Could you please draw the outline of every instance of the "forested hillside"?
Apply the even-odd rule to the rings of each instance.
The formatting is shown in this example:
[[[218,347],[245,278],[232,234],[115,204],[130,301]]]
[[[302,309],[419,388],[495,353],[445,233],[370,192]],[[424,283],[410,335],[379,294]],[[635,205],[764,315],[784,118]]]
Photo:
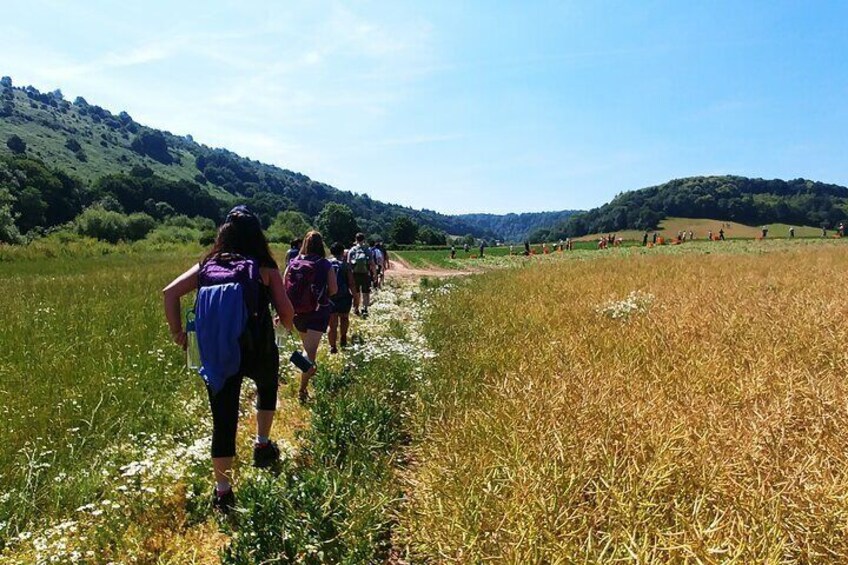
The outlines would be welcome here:
[[[797,179],[789,181],[756,179],[736,176],[710,176],[677,179],[661,185],[620,194],[607,204],[584,213],[574,215],[545,234],[537,234],[538,239],[551,239],[580,236],[593,233],[612,232],[630,229],[653,229],[665,217],[708,218],[733,221],[749,225],[776,223],[831,227],[848,218],[848,188],[804,179]]]
[[[529,237],[536,238],[534,233],[538,231],[544,231],[559,225],[571,216],[579,212],[574,209],[554,212],[524,213],[513,213],[502,215],[480,213],[474,214],[464,214],[456,216],[461,220],[482,230],[493,232],[506,241],[516,242],[523,241]]]
[[[119,214],[144,214],[158,226],[168,221],[186,224],[184,217],[205,219],[212,223],[219,221],[223,212],[235,202],[246,202],[259,212],[266,226],[271,226],[280,212],[299,213],[306,225],[313,224],[329,202],[349,207],[358,229],[389,239],[396,221],[406,216],[419,226],[427,243],[443,239],[445,234],[471,234],[478,237],[495,237],[494,233],[451,216],[375,201],[365,194],[342,191],[293,171],[241,157],[225,149],[210,148],[194,141],[191,136],[180,136],[143,126],[125,112],[115,114],[80,97],[70,102],[57,90],[46,94],[32,87],[16,88],[9,77],[0,79],[0,223],[0,240],[14,241],[13,231],[33,238],[75,218],[91,207]]]

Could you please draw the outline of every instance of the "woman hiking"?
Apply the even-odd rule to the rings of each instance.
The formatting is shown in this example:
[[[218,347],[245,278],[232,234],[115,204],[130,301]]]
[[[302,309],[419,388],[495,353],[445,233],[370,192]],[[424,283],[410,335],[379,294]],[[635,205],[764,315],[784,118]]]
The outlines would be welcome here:
[[[273,305],[281,324],[290,330],[292,326],[293,309],[284,291],[282,277],[257,217],[246,206],[237,206],[231,210],[218,232],[213,247],[200,263],[193,266],[175,279],[163,290],[165,313],[173,341],[185,350],[188,336],[182,326],[180,298],[192,291],[198,290],[194,311],[201,366],[199,371],[206,383],[213,423],[211,453],[216,486],[212,499],[212,507],[226,514],[235,506],[235,499],[231,485],[231,472],[236,445],[240,390],[245,375],[256,383],[257,432],[253,452],[253,466],[262,468],[270,466],[280,458],[279,447],[269,438],[277,402],[279,359],[269,305]]]
[[[340,346],[344,349],[347,345],[347,341],[349,325],[349,315],[352,308],[353,300],[352,289],[355,283],[350,264],[346,262],[344,258],[345,253],[344,246],[339,242],[335,242],[330,249],[331,257],[330,262],[336,276],[337,292],[330,297],[331,303],[331,312],[329,320],[328,340],[330,345],[330,354],[338,353],[337,342],[340,328]]]
[[[305,353],[314,366],[306,372],[301,373],[299,400],[304,404],[309,398],[307,387],[310,378],[316,371],[315,362],[319,345],[324,333],[328,330],[330,315],[330,297],[338,293],[337,277],[329,275],[332,271],[331,263],[325,258],[326,254],[323,239],[318,231],[310,231],[305,236],[299,255],[290,262],[283,277],[286,293],[294,309],[294,325],[300,334]]]

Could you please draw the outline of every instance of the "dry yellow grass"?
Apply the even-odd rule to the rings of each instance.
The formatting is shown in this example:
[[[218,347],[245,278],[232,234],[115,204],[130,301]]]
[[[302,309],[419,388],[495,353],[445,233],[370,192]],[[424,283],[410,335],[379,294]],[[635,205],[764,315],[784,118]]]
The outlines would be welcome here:
[[[560,563],[613,561],[719,563],[848,562],[848,354],[846,350],[848,298],[841,279],[848,254],[843,246],[832,244],[793,246],[760,242],[751,254],[654,254],[583,261],[555,260],[527,270],[491,273],[467,283],[435,307],[430,326],[438,356],[431,389],[422,396],[421,441],[414,447],[416,465],[408,478],[409,500],[400,519],[399,538],[412,559],[461,562]],[[636,289],[654,296],[649,308],[621,320],[598,312],[608,299],[620,300]],[[739,250],[745,243],[722,248]]]

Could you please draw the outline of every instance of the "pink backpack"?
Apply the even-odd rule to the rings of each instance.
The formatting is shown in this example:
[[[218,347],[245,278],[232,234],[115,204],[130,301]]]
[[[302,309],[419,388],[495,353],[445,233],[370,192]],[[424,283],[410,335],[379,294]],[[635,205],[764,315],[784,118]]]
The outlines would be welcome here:
[[[318,285],[318,267],[317,262],[301,256],[291,260],[288,267],[288,272],[285,283],[285,290],[296,314],[307,314],[318,310],[321,305],[321,300],[324,294],[324,284]]]

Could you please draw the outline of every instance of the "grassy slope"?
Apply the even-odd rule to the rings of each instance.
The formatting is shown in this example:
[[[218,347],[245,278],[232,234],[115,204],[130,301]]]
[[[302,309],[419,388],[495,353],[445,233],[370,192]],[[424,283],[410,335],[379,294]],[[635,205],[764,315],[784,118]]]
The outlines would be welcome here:
[[[34,109],[25,94],[15,89],[15,114],[10,118],[0,119],[0,154],[11,154],[4,141],[14,134],[19,135],[28,145],[28,154],[35,156],[90,183],[104,174],[127,172],[135,165],[147,166],[163,177],[176,180],[192,180],[198,172],[193,156],[186,152],[171,151],[179,159],[176,164],[164,165],[132,151],[130,145],[134,134],[112,130],[103,123],[95,123],[90,117],[80,115],[78,108],[72,104],[65,114],[51,107],[43,108],[38,102]],[[80,144],[88,159],[84,164],[64,145],[69,138],[74,138]],[[104,135],[107,147],[100,145]],[[21,116],[22,112],[32,120],[26,120]]]
[[[707,237],[707,232],[712,230],[715,235],[723,226],[726,238],[738,238],[747,239],[759,237],[761,233],[761,226],[749,226],[733,222],[709,219],[681,218],[667,218],[661,222],[658,230],[661,235],[667,238],[674,238],[679,231],[693,231],[696,239],[703,239]],[[795,226],[795,237],[819,237],[822,229],[808,226]],[[785,224],[768,224],[769,232],[769,237],[788,237],[789,226]],[[644,232],[640,230],[627,230],[615,233],[625,240],[641,240]],[[577,241],[590,241],[599,239],[603,234],[592,234],[578,238]]]

